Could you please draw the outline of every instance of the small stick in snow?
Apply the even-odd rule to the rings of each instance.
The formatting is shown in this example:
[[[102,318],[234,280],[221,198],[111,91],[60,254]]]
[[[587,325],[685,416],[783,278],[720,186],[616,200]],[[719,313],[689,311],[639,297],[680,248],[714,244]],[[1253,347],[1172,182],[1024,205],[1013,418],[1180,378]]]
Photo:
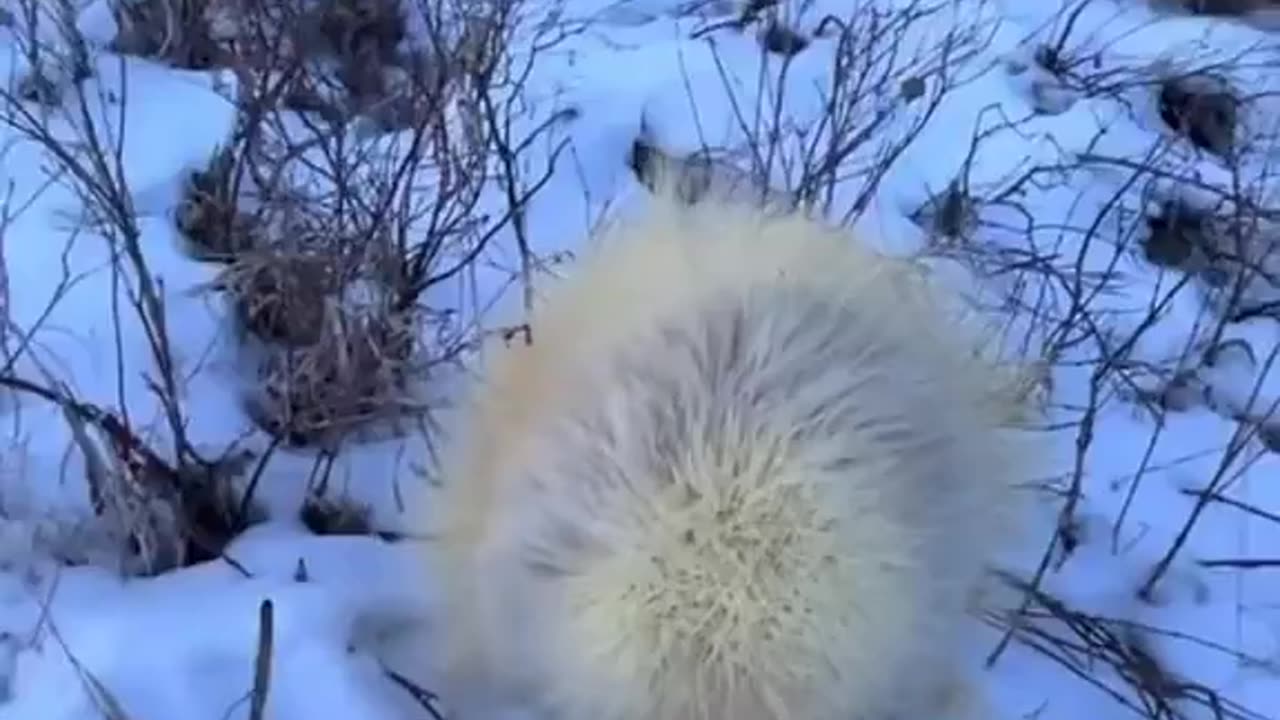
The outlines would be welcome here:
[[[273,651],[273,629],[274,623],[273,604],[270,599],[263,599],[259,609],[259,631],[258,646],[254,671],[254,682],[251,697],[249,720],[264,720],[270,680],[271,662]]]

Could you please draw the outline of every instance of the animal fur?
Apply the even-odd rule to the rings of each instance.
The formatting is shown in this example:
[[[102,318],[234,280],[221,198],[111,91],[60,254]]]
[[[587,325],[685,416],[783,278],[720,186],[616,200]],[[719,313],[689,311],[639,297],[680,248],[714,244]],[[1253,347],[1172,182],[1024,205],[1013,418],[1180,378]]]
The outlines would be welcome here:
[[[861,249],[850,237],[799,217],[772,217],[709,202],[690,209],[659,201],[645,216],[622,221],[536,306],[531,346],[518,342],[492,357],[447,465],[446,489],[432,501],[442,522],[444,695],[460,720],[485,720],[521,704],[548,720],[905,720],[962,707],[958,638],[967,600],[990,553],[1011,540],[1025,453],[1003,427],[1021,411],[1005,373],[975,356],[976,337],[946,317],[940,300],[911,265]]]

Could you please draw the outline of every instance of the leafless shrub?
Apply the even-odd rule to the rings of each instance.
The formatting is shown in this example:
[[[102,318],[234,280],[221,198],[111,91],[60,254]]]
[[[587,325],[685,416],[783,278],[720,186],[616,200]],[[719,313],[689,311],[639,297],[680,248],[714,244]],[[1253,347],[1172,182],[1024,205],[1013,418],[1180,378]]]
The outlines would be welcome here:
[[[0,385],[54,403],[64,411],[76,449],[85,456],[91,506],[109,537],[116,542],[122,572],[149,575],[223,556],[223,548],[249,525],[262,520],[260,510],[250,497],[237,497],[233,490],[253,455],[237,452],[209,462],[200,458],[189,445],[183,465],[167,461],[149,447],[116,414],[73,399],[62,393],[7,373],[0,377]]]
[[[1128,402],[1154,422],[1142,467],[1136,467],[1110,541],[1119,546],[1133,501],[1169,412],[1209,402],[1211,393],[1197,372],[1205,350],[1216,346],[1232,314],[1206,310],[1172,354],[1151,351],[1171,311],[1185,309],[1189,296],[1222,297],[1221,308],[1239,308],[1244,275],[1236,240],[1267,215],[1264,177],[1249,178],[1251,167],[1240,149],[1254,141],[1239,122],[1231,151],[1218,156],[1217,173],[1202,174],[1183,137],[1158,137],[1149,148],[1109,146],[1108,131],[1128,140],[1138,135],[1103,127],[1095,138],[1026,162],[1005,175],[975,172],[976,156],[999,133],[1016,135],[1028,120],[1003,118],[993,129],[982,116],[975,125],[969,159],[949,187],[915,215],[934,241],[927,254],[958,260],[988,282],[994,297],[975,298],[1007,321],[1002,342],[1023,356],[1041,360],[1064,374],[1083,376],[1082,390],[1052,399],[1052,428],[1074,436],[1076,456],[1052,491],[1062,498],[1058,521],[1029,585],[1024,606],[1009,617],[1006,640],[992,654],[993,662],[1009,640],[1027,641],[1022,619],[1040,608],[1041,580],[1067,563],[1082,542],[1079,515],[1101,418],[1115,403]],[[683,156],[663,148],[659,138],[642,138],[628,158],[643,183],[671,176],[688,201],[742,185],[760,197],[778,185],[792,192],[796,204],[816,206],[837,219],[852,220],[900,152],[895,141],[909,142],[934,105],[963,76],[958,67],[942,61],[965,57],[963,38],[976,43],[982,36],[957,34],[925,72],[846,67],[865,106],[915,113],[903,135],[884,140],[890,110],[863,110],[849,126],[840,125],[842,105],[827,104],[823,127],[843,139],[827,144],[813,142],[811,156],[789,162],[788,133],[796,130],[780,120],[786,84],[762,69],[763,101],[734,108],[741,134],[754,139],[749,150],[734,153],[715,145]],[[1176,718],[1183,703],[1225,708],[1223,717],[1257,717],[1194,681],[1170,676],[1138,636],[1125,635],[1083,648],[1067,666],[1149,717]],[[1158,92],[1169,65],[1114,67],[1099,61],[1101,50],[1079,51],[1067,31],[1042,47],[1039,64],[1079,98],[1130,107],[1133,114],[1115,113],[1117,125],[1145,111],[1157,118]],[[1134,597],[1151,597],[1203,509],[1195,510]],[[1256,425],[1223,453],[1220,478],[1234,477],[1246,459]],[[851,31],[856,19],[838,33],[840,51],[863,57],[874,54],[875,41]],[[1178,268],[1149,286],[1129,287],[1147,273],[1151,259]],[[1213,227],[1192,238],[1189,207],[1206,208]],[[1118,691],[1088,664],[1111,663],[1121,681]],[[754,182],[746,183],[728,169],[736,165]],[[1118,308],[1114,297],[1128,294],[1133,301]],[[885,143],[871,151],[857,142]],[[875,13],[859,7],[869,25]]]
[[[1247,67],[1256,48],[1232,49],[1234,59],[1175,71],[1169,62],[1136,67],[1100,61],[1102,50],[1082,51],[1063,34],[1043,47],[1039,63],[1078,99],[1108,103],[1129,111],[1103,115],[1113,126],[1100,126],[1097,136],[1026,161],[1005,175],[979,170],[975,158],[996,134],[1019,134],[1029,119],[977,120],[971,152],[958,177],[914,217],[934,239],[929,255],[957,259],[980,275],[995,295],[979,299],[1008,320],[1004,340],[1023,355],[1042,358],[1063,374],[1084,379],[1080,391],[1054,397],[1053,428],[1074,436],[1076,456],[1053,491],[1063,499],[1057,524],[1026,591],[1024,607],[1005,618],[1006,640],[992,652],[993,661],[1013,638],[1055,651],[1063,665],[1147,717],[1182,718],[1186,704],[1206,706],[1220,717],[1258,717],[1191,679],[1170,677],[1139,636],[1117,632],[1104,621],[1074,611],[1058,613],[1069,628],[1067,636],[1026,624],[1051,603],[1040,582],[1067,563],[1083,540],[1078,516],[1103,416],[1120,402],[1153,421],[1141,464],[1119,485],[1125,499],[1110,534],[1113,552],[1123,543],[1133,499],[1154,465],[1154,450],[1167,426],[1167,414],[1206,405],[1240,423],[1210,482],[1134,596],[1148,603],[1210,503],[1234,502],[1221,493],[1275,443],[1274,400],[1261,398],[1256,383],[1250,397],[1228,403],[1217,397],[1212,373],[1231,363],[1261,383],[1275,359],[1225,337],[1230,325],[1253,317],[1275,317],[1275,220],[1274,129],[1241,121],[1254,104],[1270,101],[1267,91],[1235,94],[1230,142],[1170,134],[1138,147],[1127,124],[1158,116],[1160,88],[1168,79]],[[1194,303],[1203,309],[1188,318],[1182,345],[1165,351],[1168,317]],[[709,168],[644,147],[631,160],[667,168],[694,167],[693,178]],[[764,133],[755,156],[768,156],[776,136]],[[1096,673],[1098,661],[1113,667],[1114,679]],[[1189,151],[1192,143],[1214,151],[1212,158]],[[1151,273],[1151,264],[1167,268],[1164,274]]]
[[[452,280],[483,255],[490,237],[521,228],[521,207],[542,180],[529,183],[515,171],[534,138],[554,127],[555,117],[526,138],[510,138],[510,98],[518,97],[526,68],[515,65],[507,49],[520,7],[511,3],[406,5],[385,1],[335,0],[314,6],[290,2],[239,17],[235,32],[246,49],[234,69],[241,79],[239,129],[206,171],[194,177],[179,222],[199,258],[233,260],[218,286],[229,294],[243,328],[270,346],[255,354],[259,389],[250,393],[249,411],[259,425],[290,444],[331,448],[364,423],[398,415],[418,405],[409,397],[409,376],[452,359],[472,344],[472,328],[415,329],[448,317],[420,302],[428,287]],[[353,84],[342,64],[357,61],[373,66],[388,83],[370,94]],[[495,216],[478,210],[496,194],[508,209]],[[407,11],[421,34],[406,48]]]
[[[1176,522],[1168,542],[1133,593],[1136,601],[1154,604],[1206,509],[1265,453],[1276,402],[1261,391],[1276,355],[1228,339],[1235,323],[1272,313],[1275,223],[1274,127],[1255,120],[1274,98],[1267,89],[1246,94],[1237,85],[1230,143],[1190,138],[1190,131],[1159,133],[1159,90],[1168,78],[1249,72],[1269,60],[1266,48],[1229,48],[1232,61],[1125,63],[1061,30],[1084,5],[1078,2],[1061,19],[1053,40],[1041,43],[1040,64],[1076,102],[1091,102],[1100,121],[1096,134],[1060,144],[1049,138],[1046,151],[997,173],[974,158],[993,137],[1025,134],[1033,119],[1005,117],[993,108],[974,125],[971,153],[951,187],[964,189],[978,221],[959,233],[940,233],[929,254],[956,259],[979,274],[992,295],[981,298],[989,310],[1006,318],[1005,341],[1050,364],[1072,384],[1055,388],[1050,426],[1074,444],[1075,456],[1049,489],[1061,499],[1057,523],[1023,591],[1023,605],[998,621],[1005,634],[989,658],[994,663],[1011,641],[1028,644],[1141,715],[1154,718],[1188,718],[1197,705],[1218,717],[1260,717],[1190,678],[1172,676],[1142,638],[1105,619],[1062,606],[1044,590],[1046,579],[1063,570],[1083,543],[1108,543],[1117,554],[1138,530],[1132,514],[1141,489],[1165,462],[1158,453],[1177,412],[1206,406],[1237,425],[1228,445],[1215,453],[1209,486]],[[1082,535],[1081,509],[1089,492],[1097,492],[1100,438],[1111,430],[1103,423],[1118,411],[1150,421],[1150,435],[1138,439],[1140,460],[1109,488],[1120,492],[1120,506],[1107,538]],[[1244,381],[1245,397],[1223,397],[1222,377],[1236,373]]]
[[[1153,648],[1152,640],[1158,638],[1180,641],[1223,654],[1250,666],[1275,668],[1275,663],[1262,658],[1249,657],[1191,634],[1093,614],[1076,609],[1059,599],[1011,575],[1003,575],[1004,581],[1027,595],[1031,603],[1016,611],[984,610],[981,618],[991,626],[1013,634],[1019,643],[1056,664],[1141,717],[1157,720],[1181,720],[1190,717],[1189,708],[1198,707],[1223,720],[1266,720],[1266,716],[1232,701],[1214,689],[1170,671]]]
[[[144,572],[158,572],[199,558],[216,557],[230,537],[219,528],[201,526],[208,518],[228,516],[224,509],[208,511],[221,505],[221,495],[205,489],[229,481],[221,460],[204,458],[189,441],[178,368],[169,339],[168,318],[160,286],[148,267],[129,189],[125,183],[118,147],[102,124],[100,98],[90,98],[79,84],[73,87],[71,120],[78,135],[75,145],[64,141],[17,96],[0,92],[0,109],[8,126],[46,151],[58,170],[57,177],[74,191],[83,204],[86,225],[113,250],[113,272],[119,275],[125,301],[144,329],[154,365],[149,381],[160,403],[172,448],[167,457],[142,441],[126,409],[114,412],[83,405],[55,390],[45,390],[8,372],[3,379],[9,386],[40,395],[66,409],[78,450],[86,457],[94,510],[116,527],[129,546],[124,554],[134,556]]]
[[[1055,238],[1042,247],[1034,240],[1024,251],[1004,245],[986,250],[971,240],[957,250],[989,277],[1006,279],[1010,294],[1006,311],[1021,318],[1027,339],[1040,338],[1035,350],[1045,357],[1093,364],[1087,397],[1072,401],[1075,408],[1063,407],[1080,425],[1080,456],[1067,495],[1073,499],[1080,490],[1092,429],[1101,405],[1127,397],[1142,402],[1159,428],[1163,413],[1203,397],[1204,392],[1193,372],[1202,349],[1212,346],[1239,312],[1249,280],[1244,274],[1216,275],[1211,272],[1223,258],[1212,254],[1214,245],[1203,238],[1199,221],[1173,206],[1150,219],[1140,211],[1152,186],[1168,186],[1170,169],[1160,167],[1158,146],[1143,161],[1084,155],[1055,166],[1032,168],[1001,192],[985,199],[984,232],[1006,233],[1011,228],[986,225],[994,214],[1021,218],[1017,232],[1029,238]],[[1018,201],[1030,183],[1061,182],[1083,188],[1093,174],[1118,168],[1125,168],[1111,196],[1094,196],[1099,209],[1080,226],[1062,227],[1058,219],[1038,218]],[[1177,304],[1190,294],[1219,300],[1205,308],[1219,307],[1223,312],[1196,317],[1180,353],[1153,359],[1136,352]],[[1177,266],[1180,272],[1200,272],[1172,277],[1151,287],[1151,297],[1144,301],[1136,295],[1131,318],[1109,307],[1112,295],[1123,294],[1132,280],[1122,268],[1140,244],[1143,259]],[[1060,528],[1063,553],[1071,554],[1070,522],[1064,518]],[[1195,284],[1199,276],[1207,276],[1212,281]],[[1069,501],[1065,510],[1074,512],[1074,503]]]
[[[393,432],[422,431],[424,384],[443,366],[458,363],[483,333],[478,315],[492,299],[473,292],[476,308],[440,307],[427,290],[463,280],[485,261],[491,239],[513,237],[519,250],[517,266],[491,269],[530,283],[536,262],[524,233],[524,206],[549,176],[559,152],[531,165],[525,157],[565,116],[531,124],[521,116],[523,85],[536,55],[568,31],[556,24],[528,26],[526,8],[514,1],[371,3],[349,0],[312,4],[220,1],[161,3],[142,0],[121,7],[121,49],[187,67],[223,66],[236,76],[237,126],[205,168],[191,175],[175,220],[193,259],[227,265],[211,288],[224,295],[242,330],[249,418],[275,439],[252,473],[236,440],[220,457],[208,458],[188,440],[189,423],[200,421],[183,401],[183,375],[170,340],[165,289],[155,275],[125,175],[119,132],[129,97],[96,95],[83,83],[62,84],[41,110],[17,92],[0,92],[2,121],[49,157],[55,180],[73,189],[84,208],[81,226],[111,248],[125,311],[145,329],[153,367],[120,372],[146,372],[164,417],[164,449],[137,423],[123,394],[116,408],[94,408],[75,400],[51,370],[40,385],[18,375],[22,345],[8,355],[0,385],[65,407],[79,453],[86,458],[94,509],[103,523],[117,529],[130,572],[155,573],[219,555],[224,544],[258,518],[252,496],[275,443],[304,446],[332,457],[348,441],[385,424]],[[56,26],[57,43],[29,43],[40,62],[55,49],[90,49],[75,26],[71,0],[58,0],[67,20]],[[319,85],[332,101],[322,113],[290,110],[290,96]],[[217,46],[216,62],[194,63],[191,50],[208,38]],[[364,76],[358,64],[377,65],[377,74]]]
[[[17,48],[21,55],[13,94],[25,101],[48,107],[56,106],[61,99],[65,85],[83,80],[92,74],[88,50],[75,27],[78,9],[73,0],[55,0],[49,3],[38,0],[16,0],[14,13],[10,15]]]
[[[795,205],[816,208],[847,222],[860,215],[876,192],[879,183],[927,123],[948,93],[971,78],[964,66],[985,48],[991,30],[982,19],[987,8],[967,9],[950,24],[942,20],[958,10],[950,3],[927,0],[893,3],[859,0],[845,14],[822,16],[812,34],[831,57],[820,82],[796,70],[797,43],[781,38],[781,18],[803,22],[801,4],[761,3],[731,23],[734,28],[761,23],[763,39],[772,35],[785,52],[762,49],[756,67],[744,69],[721,53],[709,28],[702,31],[717,67],[719,90],[727,97],[733,122],[727,138],[701,125],[696,114],[689,121],[697,124],[702,146],[692,153],[674,152],[658,136],[640,139],[670,157],[692,188],[706,188],[721,184],[755,188],[760,199],[786,197]],[[803,53],[819,52],[818,45],[808,39]],[[804,106],[819,102],[820,113]],[[690,96],[694,106],[705,100]]]
[[[1259,140],[1257,128],[1250,127],[1248,107],[1260,99],[1243,91],[1275,61],[1273,48],[1263,41],[1202,52],[1204,57],[1175,59],[1185,48],[1145,63],[1117,62],[1112,55],[1116,44],[1131,33],[1108,34],[1081,30],[1086,11],[1100,7],[1099,0],[1071,0],[1043,39],[1031,42],[1026,58],[1015,57],[1007,61],[1011,73],[1017,75],[1034,68],[1030,89],[1037,106],[1045,113],[1057,114],[1084,98],[1103,98],[1121,103],[1136,115],[1158,114],[1166,127],[1187,138],[1198,147],[1221,156],[1242,149],[1237,146],[1240,138]]]

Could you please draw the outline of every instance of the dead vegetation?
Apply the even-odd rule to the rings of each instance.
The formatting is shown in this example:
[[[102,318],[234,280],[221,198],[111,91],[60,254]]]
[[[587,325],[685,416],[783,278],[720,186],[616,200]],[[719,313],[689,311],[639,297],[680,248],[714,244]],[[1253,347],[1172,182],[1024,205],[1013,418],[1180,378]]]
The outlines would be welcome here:
[[[551,167],[529,171],[525,151],[558,143],[549,130],[575,118],[566,110],[522,136],[513,122],[526,72],[509,52],[518,8],[509,3],[366,0],[130,0],[119,7],[115,50],[192,70],[228,70],[236,79],[237,127],[205,168],[192,174],[174,221],[191,258],[219,267],[209,291],[222,299],[239,334],[246,414],[272,441],[264,454],[232,447],[213,457],[186,439],[196,409],[185,406],[166,328],[172,319],[155,284],[111,128],[80,122],[73,152],[28,101],[78,117],[100,102],[83,90],[94,49],[65,22],[69,3],[26,0],[11,22],[31,28],[56,5],[64,43],[28,42],[28,74],[2,101],[11,128],[46,147],[114,250],[115,272],[135,289],[125,309],[144,319],[152,346],[151,376],[174,447],[161,447],[123,410],[84,405],[53,376],[37,382],[18,376],[9,346],[0,384],[63,407],[87,466],[94,510],[126,549],[129,574],[154,574],[219,556],[229,541],[263,516],[254,492],[276,446],[316,452],[318,477],[298,516],[316,534],[374,533],[369,508],[327,494],[327,463],[352,443],[416,430],[430,419],[425,387],[438,369],[458,364],[477,341],[478,328],[455,308],[432,305],[429,290],[448,287],[483,261],[493,237],[511,235],[519,252],[512,282],[526,284],[539,260],[529,250],[524,210]],[[1227,492],[1243,464],[1280,446],[1270,407],[1241,406],[1215,395],[1211,373],[1228,365],[1264,369],[1275,359],[1242,341],[1225,338],[1229,326],[1253,318],[1280,319],[1280,283],[1273,258],[1280,212],[1267,188],[1276,180],[1248,162],[1252,151],[1271,143],[1243,120],[1256,99],[1222,78],[1221,63],[1185,69],[1101,67],[1096,52],[1077,48],[1068,18],[1022,68],[1041,73],[1058,113],[1081,99],[1107,97],[1151,108],[1170,131],[1150,153],[1125,156],[1077,149],[986,186],[968,176],[974,164],[912,214],[938,257],[958,258],[1002,292],[993,311],[1008,318],[1008,345],[1078,379],[1085,368],[1082,393],[1052,406],[1077,451],[1072,466],[1045,491],[1061,499],[1059,519],[1032,578],[1013,579],[1027,602],[985,619],[1145,717],[1178,719],[1187,704],[1240,720],[1258,716],[1188,678],[1174,677],[1144,639],[1153,632],[1071,607],[1042,589],[1043,578],[1065,567],[1083,542],[1078,516],[1103,414],[1120,402],[1153,422],[1152,447],[1171,414],[1209,405],[1240,428],[1212,479],[1191,498],[1183,531],[1134,596],[1151,597],[1207,505],[1257,514]],[[744,138],[737,146],[668,153],[646,127],[625,161],[647,187],[672,182],[687,203],[715,196],[790,208],[815,208],[838,222],[860,218],[887,175],[951,90],[968,80],[960,68],[983,45],[983,29],[960,28],[909,58],[899,54],[913,25],[939,10],[928,2],[907,3],[899,16],[860,12],[819,22],[820,33],[806,34],[772,2],[749,3],[733,24],[757,33],[776,81],[818,40],[835,46],[836,73],[819,126],[798,128],[786,114],[785,82],[750,98],[724,78]],[[1212,311],[1176,357],[1149,358],[1140,351],[1174,302],[1186,292],[1202,293]],[[1106,304],[1124,289],[1132,257],[1170,273],[1126,322]],[[1091,189],[1080,214],[1053,218],[1030,198],[1067,187]],[[1119,485],[1131,501],[1148,469],[1145,462]],[[970,140],[974,154],[995,130],[974,127]],[[1134,522],[1123,513],[1114,523],[1114,545]],[[1227,176],[1202,172],[1198,152]],[[1229,12],[1203,3],[1194,12]]]
[[[298,517],[310,531],[317,535],[370,535],[374,533],[371,508],[367,505],[345,498],[334,499],[320,495],[310,495],[303,503]]]
[[[296,348],[317,345],[325,333],[331,314],[338,311],[338,292],[341,287],[340,269],[333,266],[333,258],[322,255],[290,254],[275,252],[261,255],[241,255],[225,273],[221,286],[232,300],[240,328],[263,341]]]
[[[930,198],[926,204],[917,209],[912,218],[914,222],[928,229],[931,234],[938,238],[959,239],[966,237],[976,231],[979,218],[979,214],[974,199],[960,182],[953,182],[942,192]]]
[[[784,209],[805,208],[824,213],[840,224],[850,223],[866,210],[883,179],[932,118],[946,96],[971,79],[966,62],[986,50],[991,30],[981,22],[958,21],[941,36],[921,36],[921,28],[937,22],[951,10],[948,5],[927,0],[888,4],[875,0],[859,0],[845,14],[814,17],[808,5],[767,1],[748,3],[729,20],[710,23],[690,34],[695,39],[726,27],[736,32],[755,31],[762,46],[759,85],[745,89],[726,68],[728,60],[717,56],[719,88],[732,108],[734,129],[729,138],[709,138],[694,152],[671,153],[658,146],[645,121],[626,161],[640,182],[652,190],[659,185],[670,186],[686,203],[714,197]],[[829,86],[823,88],[821,112],[797,114],[792,110],[810,88],[796,76],[792,59],[820,40],[834,50]],[[989,7],[982,0],[972,10],[980,17]],[[687,120],[698,123],[696,113]]]
[[[1197,147],[1222,157],[1228,157],[1235,149],[1240,111],[1240,102],[1230,84],[1225,79],[1204,73],[1197,73],[1179,77],[1168,78],[1162,81],[1159,93],[1160,116],[1169,127],[1184,135]]]
[[[224,0],[122,0],[113,4],[112,9],[118,30],[108,47],[115,52],[161,60],[181,69],[205,70],[226,65],[233,58],[217,41],[212,23],[213,15]]]
[[[1280,3],[1275,0],[1151,0],[1151,4],[1158,9],[1192,15],[1239,19],[1266,29],[1280,29]]]
[[[234,175],[236,168],[234,156],[225,150],[214,155],[206,169],[191,173],[183,200],[175,211],[176,226],[188,244],[187,252],[200,261],[231,263],[239,256],[255,248],[255,217],[240,210],[238,203],[239,178]]]
[[[1153,642],[1171,640],[1196,645],[1250,666],[1280,670],[1268,659],[1248,656],[1191,634],[1083,611],[1013,575],[1002,574],[1002,580],[1028,597],[1029,602],[1017,611],[983,610],[982,619],[993,627],[1012,634],[1018,642],[1109,697],[1139,717],[1155,720],[1180,720],[1201,715],[1192,713],[1192,708],[1223,720],[1269,720],[1265,715],[1237,703],[1212,688],[1171,671]]]
[[[333,459],[351,444],[429,432],[436,378],[457,367],[481,336],[478,314],[493,298],[475,296],[475,306],[438,307],[427,300],[438,286],[462,283],[496,237],[513,236],[523,244],[525,206],[555,166],[560,150],[545,154],[550,132],[572,117],[563,113],[530,128],[519,104],[531,57],[512,53],[514,39],[549,50],[572,28],[555,24],[528,28],[520,3],[407,0],[125,0],[112,6],[118,32],[107,42],[82,35],[77,0],[18,0],[13,22],[29,56],[13,92],[0,92],[7,128],[45,150],[57,175],[84,203],[85,225],[115,250],[111,271],[130,294],[122,306],[146,330],[153,363],[148,380],[164,411],[160,440],[125,409],[83,406],[52,375],[37,382],[17,375],[19,346],[0,377],[11,391],[40,397],[66,409],[80,453],[91,459],[89,483],[98,520],[115,529],[130,574],[155,574],[218,556],[226,543],[262,517],[254,495],[278,446],[315,453],[318,476],[307,481],[323,497]],[[186,255],[216,269],[216,279],[191,291],[221,301],[231,328],[247,437],[212,451],[190,442],[187,429],[200,410],[184,403],[182,365],[170,342],[168,294],[148,263],[149,250],[124,173],[119,122],[129,102],[127,83],[110,98],[94,94],[92,68],[105,51],[235,81],[218,85],[236,109],[236,125],[204,166],[190,174],[172,220]],[[518,281],[529,280],[536,257],[526,253],[507,271]],[[254,426],[266,437],[267,448],[255,447]],[[530,166],[524,155],[536,149],[540,158]]]
[[[220,26],[240,81],[237,135],[199,173],[194,173],[177,221],[195,258],[228,264],[216,287],[227,296],[240,329],[264,347],[245,355],[257,367],[245,407],[257,425],[292,446],[333,448],[384,419],[402,431],[404,415],[420,412],[413,385],[425,379],[425,368],[447,361],[462,346],[429,349],[419,327],[431,313],[418,299],[435,282],[449,278],[448,252],[476,253],[510,218],[472,222],[507,120],[493,113],[496,96],[512,89],[500,86],[506,72],[502,33],[510,32],[505,17],[485,13],[480,5],[459,16],[457,6],[402,4],[393,0],[327,0],[318,3],[224,4]],[[408,13],[417,13],[416,25],[427,34],[408,36]],[[458,16],[471,22],[460,28],[444,25]],[[490,13],[509,12],[501,3],[487,8]]]
[[[391,420],[397,433],[404,430],[393,422],[410,416],[420,409],[415,407],[410,379],[413,374],[412,356],[414,336],[408,325],[373,315],[355,315],[321,325],[321,334],[317,343],[300,349],[269,349],[259,369],[259,384],[248,400],[248,414],[263,429],[294,447],[319,447],[335,453],[352,432],[381,420]]]
[[[1026,575],[1005,577],[1020,599],[982,616],[1002,633],[989,662],[1005,662],[1009,646],[1024,646],[1141,717],[1174,720],[1197,717],[1262,719],[1261,708],[1243,707],[1229,689],[1173,669],[1162,648],[1177,632],[1142,626],[1074,605],[1063,592],[1096,571],[1099,554],[1130,562],[1140,556],[1142,574],[1129,588],[1110,583],[1121,606],[1128,591],[1135,615],[1163,603],[1184,581],[1208,584],[1207,567],[1242,574],[1267,572],[1268,553],[1233,564],[1199,559],[1192,541],[1210,513],[1243,523],[1275,523],[1275,510],[1248,502],[1247,482],[1275,450],[1277,395],[1273,368],[1279,354],[1268,340],[1280,325],[1280,279],[1277,275],[1276,129],[1264,114],[1276,112],[1277,87],[1265,81],[1275,60],[1274,45],[1225,48],[1196,57],[1146,62],[1125,58],[1078,22],[1094,2],[1077,0],[1009,61],[1009,75],[1028,88],[1031,112],[1022,116],[993,105],[970,128],[969,154],[956,176],[922,203],[913,218],[929,243],[923,254],[975,270],[984,292],[974,301],[1004,322],[1002,338],[1021,355],[1044,358],[1055,381],[1045,429],[1061,436],[1069,460],[1040,486],[1057,517]],[[992,139],[1031,136],[1037,123],[1071,109],[1098,118],[1097,130],[1067,142],[1057,138],[1044,156],[1000,163],[977,157]],[[1224,443],[1196,453],[1179,445],[1207,411],[1222,418]],[[1138,512],[1159,484],[1194,478],[1194,486],[1160,518]],[[1226,634],[1208,628],[1176,638],[1238,657]],[[1280,672],[1268,657],[1238,659],[1266,673]],[[1133,466],[1118,467],[1112,453],[1134,454]],[[1133,422],[1148,430],[1129,439]]]

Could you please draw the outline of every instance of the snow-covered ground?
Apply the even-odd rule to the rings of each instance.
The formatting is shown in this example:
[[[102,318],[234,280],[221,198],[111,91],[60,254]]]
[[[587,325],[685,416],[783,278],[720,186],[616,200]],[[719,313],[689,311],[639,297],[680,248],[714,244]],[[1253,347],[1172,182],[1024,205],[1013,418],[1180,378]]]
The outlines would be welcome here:
[[[1143,248],[1153,213],[1170,201],[1258,219],[1254,246],[1279,239],[1276,118],[1280,118],[1280,34],[1228,18],[1161,16],[1131,0],[1058,4],[1049,0],[958,0],[901,27],[860,0],[811,0],[785,23],[809,42],[781,71],[780,54],[762,54],[758,32],[731,26],[742,7],[732,0],[565,0],[553,20],[574,30],[549,43],[549,24],[513,52],[531,63],[511,125],[515,139],[553,123],[526,152],[527,177],[552,171],[525,210],[526,249],[507,226],[474,269],[428,290],[427,303],[494,326],[521,298],[509,268],[522,253],[566,259],[608,211],[645,196],[627,162],[637,137],[670,158],[709,146],[730,148],[726,162],[765,164],[776,187],[795,187],[806,150],[875,129],[840,162],[826,210],[889,253],[927,255],[1008,323],[1008,350],[1045,363],[1046,428],[1060,452],[1044,461],[1042,524],[1003,560],[1044,595],[1024,607],[1025,632],[1004,647],[998,612],[974,649],[975,664],[999,655],[985,675],[1002,718],[1280,717],[1280,433],[1267,420],[1279,399],[1280,321],[1266,309],[1276,289],[1260,275],[1229,303],[1221,286],[1240,271],[1211,260],[1189,272],[1158,267]],[[315,535],[299,519],[298,506],[315,488],[316,453],[278,449],[244,415],[236,338],[211,283],[220,268],[191,259],[173,222],[185,182],[234,131],[227,73],[175,69],[103,49],[114,33],[104,2],[96,0],[78,16],[94,70],[83,86],[99,134],[121,137],[117,175],[130,192],[139,248],[161,301],[190,443],[214,456],[230,448],[252,451],[264,517],[211,560],[150,577],[122,577],[113,563],[120,538],[91,519],[84,442],[102,448],[72,411],[13,383],[0,398],[5,444],[0,459],[0,720],[213,720],[250,717],[265,598],[272,602],[270,679],[265,718],[383,720],[432,717],[430,662],[431,586],[420,586],[413,506],[430,501],[430,435],[419,432],[345,447],[332,462],[326,493],[369,504],[376,535]],[[82,150],[86,118],[6,99],[5,116],[30,115],[2,127],[4,342],[11,360],[0,373],[111,411],[158,452],[173,444],[149,327],[138,319],[136,261],[85,215],[84,195],[28,130],[39,126],[69,149]],[[1236,155],[1230,164],[1174,133],[1160,117],[1158,78],[1210,65],[1253,101],[1241,113]],[[16,19],[0,31],[2,76],[18,82],[30,69]],[[776,158],[748,152],[770,127],[783,129]],[[938,201],[958,187],[974,202],[965,213]],[[548,1],[529,4],[528,28],[547,20]],[[844,85],[833,82],[833,68],[854,55],[864,64],[844,67]],[[480,206],[500,214],[499,193],[489,193]],[[929,230],[961,226],[964,242]],[[883,9],[927,4],[881,0]]]

